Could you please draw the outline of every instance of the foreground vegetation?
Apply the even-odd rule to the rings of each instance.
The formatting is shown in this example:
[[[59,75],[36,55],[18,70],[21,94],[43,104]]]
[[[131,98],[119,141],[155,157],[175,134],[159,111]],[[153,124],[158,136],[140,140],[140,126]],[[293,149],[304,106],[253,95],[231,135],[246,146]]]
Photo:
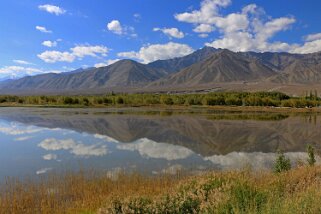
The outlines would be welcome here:
[[[181,174],[171,175],[163,175],[155,177],[145,177],[135,174],[129,175],[121,174],[110,176],[89,172],[67,173],[63,175],[52,174],[42,177],[40,181],[8,179],[5,184],[1,184],[0,195],[0,213],[124,213],[175,213],[179,214],[192,213],[321,213],[321,167],[315,166],[302,166],[295,169],[288,169],[286,157],[279,156],[274,172],[254,172],[250,170],[221,172],[210,172],[200,175],[189,176]]]
[[[98,96],[14,96],[4,95],[0,96],[0,106],[28,106],[32,105],[45,106],[60,106],[89,107],[118,106],[138,106],[161,105],[172,106],[170,105],[187,106],[256,106],[292,107],[298,108],[311,107],[316,107],[321,106],[321,101],[316,92],[307,93],[305,97],[291,97],[285,94],[277,92],[258,92],[254,93],[244,92],[215,92],[217,93],[199,94],[116,94],[112,93]]]

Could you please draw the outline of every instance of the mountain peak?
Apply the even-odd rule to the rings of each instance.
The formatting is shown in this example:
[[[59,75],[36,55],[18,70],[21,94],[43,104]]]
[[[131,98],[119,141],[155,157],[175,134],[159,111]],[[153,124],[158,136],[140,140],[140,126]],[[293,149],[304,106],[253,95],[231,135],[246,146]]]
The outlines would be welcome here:
[[[185,56],[167,60],[158,60],[154,62],[149,63],[148,65],[156,69],[161,69],[166,71],[169,73],[174,73],[182,69],[192,65],[206,59],[211,56],[216,52],[219,50],[212,47],[206,46],[190,54]]]
[[[120,60],[114,63],[109,65],[109,67],[117,66],[126,65],[130,66],[135,65],[142,64],[140,63],[130,59],[123,59],[121,60]]]
[[[214,51],[221,50],[210,46],[205,46],[202,48],[198,50],[205,51]]]

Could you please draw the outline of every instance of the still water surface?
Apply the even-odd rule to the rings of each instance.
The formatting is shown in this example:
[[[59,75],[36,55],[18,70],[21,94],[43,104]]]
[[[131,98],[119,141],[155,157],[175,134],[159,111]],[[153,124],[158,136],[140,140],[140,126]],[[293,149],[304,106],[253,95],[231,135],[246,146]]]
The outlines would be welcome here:
[[[222,170],[229,169],[240,169],[249,165],[255,169],[268,169],[272,166],[277,150],[281,149],[294,162],[306,159],[305,149],[307,144],[313,144],[318,151],[321,147],[321,115],[313,114],[298,114],[294,115],[275,113],[248,113],[213,111],[176,112],[155,110],[129,109],[66,109],[32,108],[0,108],[0,181],[9,176],[40,175],[51,171],[74,170],[81,168],[88,168],[111,172],[119,170],[130,171],[152,174],[182,170],[197,172],[210,169]]]

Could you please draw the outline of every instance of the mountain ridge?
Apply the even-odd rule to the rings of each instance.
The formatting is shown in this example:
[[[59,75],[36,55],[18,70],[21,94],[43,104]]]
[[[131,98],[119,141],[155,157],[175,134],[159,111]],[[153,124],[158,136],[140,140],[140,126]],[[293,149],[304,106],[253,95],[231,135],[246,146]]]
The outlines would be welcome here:
[[[145,92],[166,91],[178,88],[186,91],[198,88],[210,88],[217,87],[221,90],[284,90],[290,86],[294,89],[297,84],[298,90],[321,85],[321,52],[309,54],[300,54],[269,52],[258,53],[254,52],[235,52],[225,49],[217,49],[209,47],[204,47],[191,54],[181,57],[165,60],[159,60],[146,64],[139,63],[133,60],[125,59],[105,67],[76,70],[71,72],[58,74],[50,73],[24,77],[20,79],[0,83],[0,93],[7,94],[19,94],[23,93],[34,94],[39,93],[46,94],[79,93],[105,93],[106,91],[115,90],[121,92]]]
[[[151,84],[151,86],[156,85],[160,85],[185,84],[190,86],[194,86],[200,84],[224,82],[246,81],[255,80],[261,80],[264,76],[265,78],[275,74],[275,72],[264,65],[253,59],[249,59],[231,51],[225,49],[217,52],[208,58],[200,62],[194,64],[168,77],[157,82]]]

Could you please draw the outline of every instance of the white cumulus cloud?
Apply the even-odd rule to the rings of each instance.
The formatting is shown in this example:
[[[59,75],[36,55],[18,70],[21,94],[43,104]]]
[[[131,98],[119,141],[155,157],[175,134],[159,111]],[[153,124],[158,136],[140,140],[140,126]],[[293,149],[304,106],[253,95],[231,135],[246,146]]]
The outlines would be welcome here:
[[[295,53],[305,54],[317,52],[321,51],[321,39],[319,39],[317,40],[305,42],[302,46],[293,46],[293,48],[291,48],[290,52]]]
[[[309,42],[317,40],[320,40],[321,38],[321,33],[318,33],[314,34],[310,34],[306,36],[305,37],[305,41]]]
[[[158,60],[170,59],[171,58],[184,56],[189,54],[193,52],[194,50],[189,45],[171,42],[164,44],[154,44],[143,47],[137,52],[132,51],[128,52],[124,52],[118,53],[118,56],[122,57],[131,58],[137,59],[145,63],[147,63]]]
[[[174,16],[180,22],[192,23],[194,27],[193,31],[199,34],[200,37],[206,37],[209,32],[216,31],[220,34],[219,38],[214,38],[213,41],[206,43],[205,45],[217,48],[226,48],[235,51],[278,51],[301,52],[299,53],[309,52],[318,48],[311,48],[311,44],[303,44],[300,50],[298,44],[290,44],[280,41],[274,41],[273,38],[277,33],[291,29],[292,25],[296,22],[295,18],[291,16],[275,18],[272,18],[267,15],[263,9],[254,4],[247,5],[242,8],[240,12],[234,12],[229,14],[223,15],[220,10],[230,5],[232,1],[228,0],[202,0],[200,4],[199,10],[194,10],[190,12],[179,13]],[[309,43],[313,40],[319,39],[319,35],[316,34],[305,37]]]
[[[63,62],[72,62],[76,59],[81,59],[86,56],[97,57],[106,57],[109,50],[107,47],[100,45],[93,46],[87,45],[78,45],[70,49],[70,51],[66,51],[62,52],[58,51],[46,51],[42,53],[37,55],[40,59],[48,63]]]
[[[47,41],[43,41],[42,44],[43,46],[50,47],[56,47],[57,46],[57,42],[56,41],[52,41],[46,40]]]
[[[194,32],[201,33],[209,33],[213,31],[214,31],[215,28],[212,26],[208,24],[201,24],[199,25],[193,29]]]
[[[49,13],[54,14],[58,16],[59,15],[63,15],[61,14],[67,13],[65,12],[67,11],[62,8],[58,6],[47,4],[43,5],[39,5],[38,8],[43,11],[45,11]]]
[[[3,79],[14,79],[21,78],[25,76],[29,76],[41,74],[46,73],[59,73],[62,71],[56,70],[46,70],[33,67],[19,66],[15,66],[8,66],[0,67],[0,78]]]
[[[41,32],[46,33],[52,33],[52,31],[47,29],[45,28],[47,27],[41,26],[36,26],[36,29]]]
[[[116,34],[119,34],[120,35],[124,33],[123,28],[118,20],[113,20],[107,24],[107,29],[112,32]]]
[[[136,38],[138,36],[136,32],[135,34],[135,30],[134,27],[123,25],[121,24],[119,20],[113,20],[108,23],[107,24],[107,29],[113,33],[119,35],[127,35],[133,38]]]
[[[43,73],[43,70],[35,68],[30,67],[18,66],[5,66],[1,68],[0,69],[0,76],[2,76],[7,75],[12,77],[13,78],[14,78],[27,75],[33,75]]]
[[[63,62],[72,62],[74,61],[76,57],[71,53],[67,52],[53,51],[46,51],[42,53],[37,55],[40,59],[48,63]]]
[[[107,47],[103,46],[97,46],[80,45],[78,46],[73,47],[75,48],[71,48],[72,54],[77,57],[82,58],[85,56],[88,56],[97,57],[97,54],[101,54],[102,56],[106,56],[109,49]]]
[[[231,2],[230,0],[203,0],[202,2],[201,0],[201,5],[200,10],[195,10],[191,12],[186,12],[178,14],[175,15],[175,17],[178,21],[196,24],[206,23],[211,24],[215,23],[216,20],[215,20],[218,15],[219,15],[219,11],[220,7],[224,7],[228,6]]]
[[[184,36],[185,36],[183,32],[180,31],[176,28],[153,28],[153,31],[160,31],[164,33],[166,35],[170,37],[178,38],[181,39],[179,38],[184,38]]]

